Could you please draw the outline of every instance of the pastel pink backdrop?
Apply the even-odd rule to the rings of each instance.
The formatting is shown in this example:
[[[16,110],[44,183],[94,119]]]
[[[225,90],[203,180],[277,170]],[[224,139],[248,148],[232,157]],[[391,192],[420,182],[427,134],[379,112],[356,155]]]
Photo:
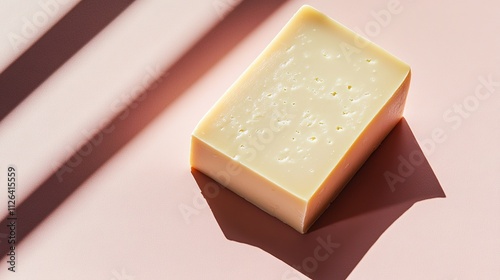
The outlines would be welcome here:
[[[61,1],[1,2],[0,7],[0,95],[0,182],[6,182],[6,167],[14,163],[18,170],[17,209],[19,218],[16,274],[7,270],[6,226],[0,228],[0,279],[403,279],[499,279],[500,225],[499,220],[500,142],[500,72],[498,2],[382,0],[372,1],[253,1],[249,0],[183,1]],[[350,28],[356,29],[412,66],[412,82],[403,119],[307,235],[300,235],[189,167],[189,135],[200,118],[261,51],[299,7],[308,3]],[[389,171],[404,178],[392,187],[383,176]],[[319,258],[314,250],[329,242],[327,258]],[[0,201],[3,223],[7,214],[7,192]],[[12,43],[13,34],[23,37],[22,47]],[[407,173],[398,171],[403,161],[411,163]],[[24,32],[27,24],[34,24],[34,34]]]

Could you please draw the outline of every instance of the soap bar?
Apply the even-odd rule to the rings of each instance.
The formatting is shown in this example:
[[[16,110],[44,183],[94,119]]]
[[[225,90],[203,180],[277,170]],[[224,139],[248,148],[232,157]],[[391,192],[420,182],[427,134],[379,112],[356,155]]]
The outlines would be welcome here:
[[[263,210],[279,219],[302,233],[306,232],[401,118],[410,82],[410,67],[391,54],[309,6],[302,6],[273,40],[200,121],[192,134],[190,159],[192,167],[204,173]]]

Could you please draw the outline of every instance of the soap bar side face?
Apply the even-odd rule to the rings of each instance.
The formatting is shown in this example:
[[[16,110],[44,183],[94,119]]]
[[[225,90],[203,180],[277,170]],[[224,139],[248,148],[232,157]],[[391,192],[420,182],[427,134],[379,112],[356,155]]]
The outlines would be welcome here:
[[[228,188],[246,200],[273,216],[276,217],[289,225],[299,232],[304,233],[304,219],[307,206],[307,201],[301,199],[280,187],[274,184],[259,174],[238,162],[228,157],[198,138],[193,136],[191,142],[191,165],[200,171],[209,176],[220,184]]]

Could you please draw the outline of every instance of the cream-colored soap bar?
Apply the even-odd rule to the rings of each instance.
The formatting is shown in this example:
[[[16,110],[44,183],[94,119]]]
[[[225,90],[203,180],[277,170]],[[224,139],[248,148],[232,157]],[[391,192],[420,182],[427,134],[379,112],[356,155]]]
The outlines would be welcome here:
[[[385,137],[401,118],[410,80],[410,70],[409,66],[379,47],[362,39],[355,33],[312,8],[304,5],[293,17],[270,44],[229,89],[204,117],[195,129],[192,136],[191,165],[270,214],[278,218],[302,233],[306,232]]]

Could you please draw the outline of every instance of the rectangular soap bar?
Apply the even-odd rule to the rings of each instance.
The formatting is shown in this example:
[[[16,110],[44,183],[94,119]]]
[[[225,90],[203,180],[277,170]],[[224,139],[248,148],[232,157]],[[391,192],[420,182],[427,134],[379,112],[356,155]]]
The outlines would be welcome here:
[[[401,118],[410,81],[410,67],[383,49],[368,41],[309,6],[303,6],[258,57],[209,111],[194,130],[191,141],[191,165],[265,211],[302,233],[306,232]]]

